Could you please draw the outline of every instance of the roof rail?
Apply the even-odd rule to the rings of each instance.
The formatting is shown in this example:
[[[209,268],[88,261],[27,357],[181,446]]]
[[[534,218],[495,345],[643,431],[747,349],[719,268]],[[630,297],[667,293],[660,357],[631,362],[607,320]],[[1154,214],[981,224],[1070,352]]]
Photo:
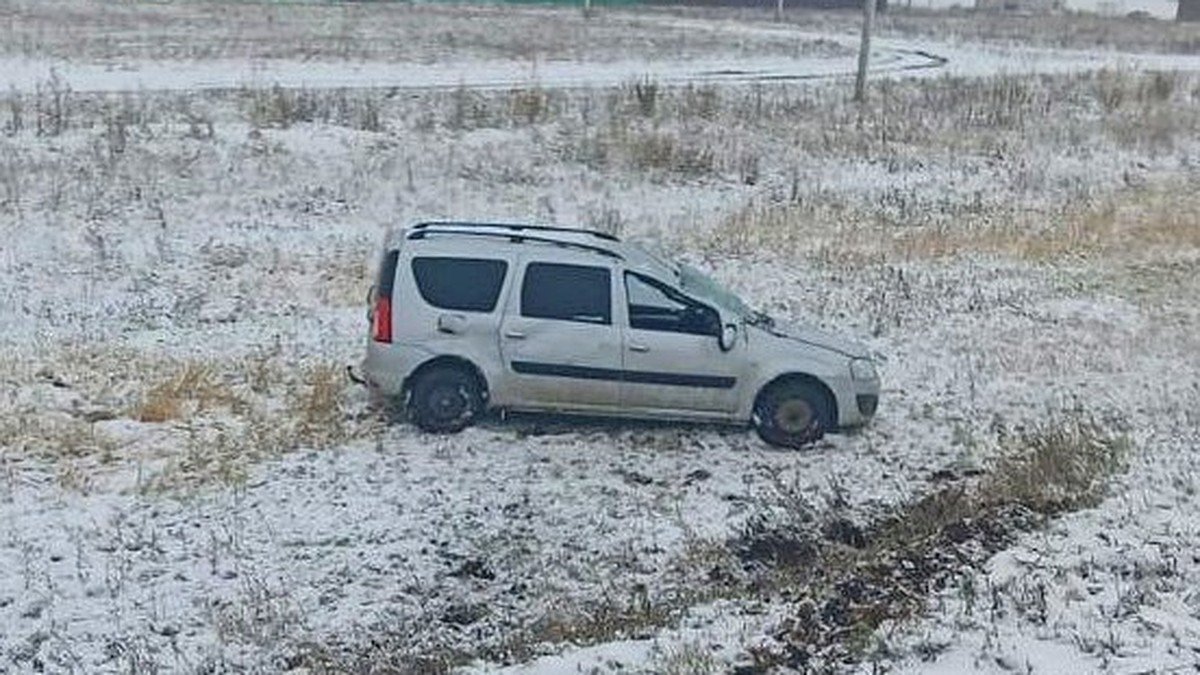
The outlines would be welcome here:
[[[459,221],[429,221],[416,224],[411,230],[420,230],[432,227],[481,228],[494,228],[515,231],[550,232],[574,233],[587,235],[612,242],[620,242],[619,238],[612,234],[586,229],[557,226],[510,223],[471,222]]]
[[[539,236],[522,234],[515,232],[474,231],[469,229],[454,229],[453,224],[445,223],[439,223],[436,225],[449,225],[448,229],[423,227],[410,231],[406,238],[410,240],[424,239],[431,235],[472,236],[482,237],[503,238],[515,243],[536,242],[589,251],[619,260],[625,259],[622,255],[607,248],[579,242],[568,241]]]

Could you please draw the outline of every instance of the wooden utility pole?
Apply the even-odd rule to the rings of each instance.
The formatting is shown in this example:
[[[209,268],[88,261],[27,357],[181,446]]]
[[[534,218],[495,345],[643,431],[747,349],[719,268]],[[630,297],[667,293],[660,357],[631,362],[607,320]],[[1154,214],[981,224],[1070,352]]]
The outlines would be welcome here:
[[[855,90],[855,101],[861,104],[866,102],[867,94],[867,73],[869,62],[870,42],[876,8],[877,0],[864,0],[864,14]]]
[[[783,18],[784,0],[777,0],[775,14],[775,22],[781,22]]]
[[[583,9],[583,14],[585,18],[590,18],[592,14],[592,0],[584,0]]]

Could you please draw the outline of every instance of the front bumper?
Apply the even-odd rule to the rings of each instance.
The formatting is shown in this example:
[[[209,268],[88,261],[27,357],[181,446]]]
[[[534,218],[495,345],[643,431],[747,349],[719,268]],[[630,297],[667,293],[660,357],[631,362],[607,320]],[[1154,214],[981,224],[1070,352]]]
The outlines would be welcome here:
[[[857,394],[856,401],[860,415],[868,419],[872,418],[875,414],[878,406],[879,398],[879,394]]]
[[[870,422],[877,412],[880,400],[881,382],[878,378],[870,380],[856,380],[849,376],[830,383],[836,395],[838,410],[838,427],[843,428],[853,428],[863,426]]]

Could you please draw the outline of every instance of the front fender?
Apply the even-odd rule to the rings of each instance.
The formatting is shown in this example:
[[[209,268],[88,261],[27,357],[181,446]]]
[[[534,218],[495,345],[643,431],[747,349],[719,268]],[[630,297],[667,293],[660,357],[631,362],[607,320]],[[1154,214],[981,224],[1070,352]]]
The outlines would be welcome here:
[[[762,390],[774,382],[790,376],[802,376],[816,380],[830,392],[837,406],[839,425],[851,421],[844,414],[848,408],[855,411],[853,384],[850,378],[848,356],[816,345],[790,339],[759,330],[754,330],[748,336],[747,349],[750,365],[747,391],[738,410],[738,418],[749,421],[752,417],[754,404]]]

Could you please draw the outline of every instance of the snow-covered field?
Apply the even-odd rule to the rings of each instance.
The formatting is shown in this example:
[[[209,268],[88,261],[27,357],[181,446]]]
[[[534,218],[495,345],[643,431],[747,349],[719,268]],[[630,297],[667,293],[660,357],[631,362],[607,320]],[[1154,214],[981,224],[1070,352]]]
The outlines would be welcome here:
[[[1143,49],[1143,29],[1113,21],[1103,41],[1072,52],[1037,34],[1025,45],[918,37],[939,32],[939,16],[897,16],[878,43],[872,101],[861,111],[850,99],[855,40],[844,15],[799,14],[784,26],[750,13],[604,10],[586,22],[576,11],[378,4],[255,6],[0,0],[0,659],[0,672],[707,672],[789,670],[936,672],[1180,672],[1200,665],[1200,465],[1200,58]],[[551,221],[617,231],[707,268],[767,313],[863,338],[884,358],[885,396],[873,425],[801,452],[774,451],[745,430],[563,422],[538,418],[492,421],[449,438],[384,424],[341,371],[360,357],[371,263],[389,225],[436,217]],[[889,517],[947,489],[996,490],[1028,443],[1082,424],[1121,456],[1093,478],[1098,500],[1062,500],[1032,527],[1006,532],[998,551],[935,568],[938,580],[902,614],[877,614],[827,579],[924,546],[914,538],[897,545]],[[814,601],[860,619],[804,613]],[[1200,34],[1170,25],[1174,44]]]

